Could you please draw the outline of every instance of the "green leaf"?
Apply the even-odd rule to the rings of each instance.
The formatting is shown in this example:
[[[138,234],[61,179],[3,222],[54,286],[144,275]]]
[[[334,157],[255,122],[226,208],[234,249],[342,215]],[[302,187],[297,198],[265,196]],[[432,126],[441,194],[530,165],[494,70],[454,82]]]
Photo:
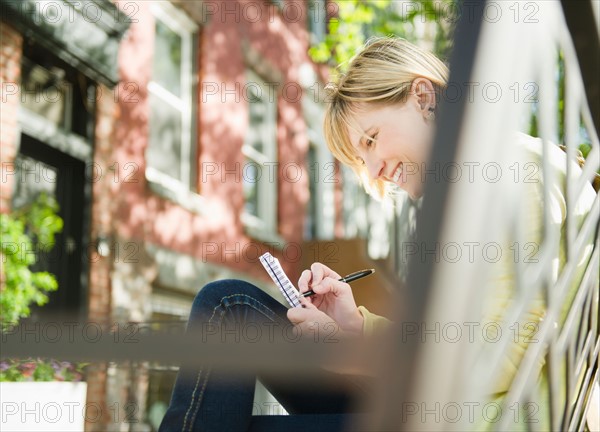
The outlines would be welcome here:
[[[414,41],[414,34],[415,22],[424,23],[435,26],[436,37],[434,43],[436,54],[445,59],[451,47],[451,37],[452,28],[457,20],[452,14],[458,11],[454,0],[446,0],[439,2],[427,0],[408,2],[396,2],[389,0],[345,0],[338,3],[338,16],[329,21],[329,33],[322,44],[317,48],[311,48],[308,53],[316,63],[328,63],[332,61],[343,71],[349,60],[370,36],[397,36],[406,38]]]
[[[30,267],[36,263],[36,254],[42,247],[44,251],[49,251],[54,245],[55,236],[63,230],[63,221],[58,214],[59,208],[55,198],[42,192],[29,206],[18,209],[9,214],[0,214],[0,228],[3,278],[2,293],[0,297],[0,325],[4,327],[17,323],[20,318],[29,316],[30,312],[29,305],[33,303],[40,305],[45,304],[48,300],[46,293],[58,289],[56,278],[48,272],[33,272]]]
[[[586,160],[592,148],[590,144],[586,143],[579,145],[579,149],[584,157]]]
[[[38,363],[36,368],[33,374],[34,381],[53,381],[55,377],[54,375],[55,373],[54,368],[50,365],[46,363]]]

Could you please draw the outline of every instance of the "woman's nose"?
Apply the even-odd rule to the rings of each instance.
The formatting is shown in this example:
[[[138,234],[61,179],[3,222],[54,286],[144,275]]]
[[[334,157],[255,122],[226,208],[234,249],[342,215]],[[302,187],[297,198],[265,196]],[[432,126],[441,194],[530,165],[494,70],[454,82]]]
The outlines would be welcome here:
[[[378,178],[383,174],[385,165],[383,161],[375,158],[368,158],[367,162],[366,163],[370,178],[374,180]]]

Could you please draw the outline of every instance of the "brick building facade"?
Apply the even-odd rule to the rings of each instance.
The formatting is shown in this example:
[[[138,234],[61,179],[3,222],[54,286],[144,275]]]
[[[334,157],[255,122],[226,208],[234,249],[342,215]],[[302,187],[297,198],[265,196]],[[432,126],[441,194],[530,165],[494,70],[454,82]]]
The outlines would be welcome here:
[[[266,250],[281,258],[292,278],[298,275],[302,257],[304,212],[309,200],[309,163],[319,170],[325,162],[319,140],[319,71],[309,60],[308,4],[299,1],[285,4],[231,2],[195,2],[118,2],[119,14],[109,2],[96,2],[97,8],[72,9],[66,2],[56,2],[56,9],[37,4],[3,2],[1,47],[2,125],[1,143],[3,172],[1,210],[8,213],[21,194],[32,197],[41,190],[56,194],[66,227],[79,220],[76,231],[64,234],[56,245],[78,262],[82,280],[75,284],[57,274],[64,299],[53,295],[47,309],[107,325],[184,320],[195,293],[209,280],[231,276],[252,281],[277,295],[256,258]],[[147,403],[164,402],[174,371],[155,371],[151,365],[96,364],[88,367],[88,403],[101,408],[102,416],[89,415],[88,430],[116,430],[130,416],[150,427]],[[69,46],[57,31],[48,33],[47,25],[86,33],[110,19],[123,33],[113,60],[117,79],[99,79],[101,65],[78,58],[78,50],[86,47],[82,38]],[[333,237],[334,215],[329,213],[328,235]],[[74,90],[83,80],[87,86],[83,94]],[[43,42],[49,35],[56,43],[51,46]],[[310,145],[314,159],[307,162]],[[325,194],[334,193],[333,182]],[[87,117],[77,114],[84,107]]]
[[[93,8],[56,0],[56,10],[29,1],[21,2],[2,1],[0,53],[2,98],[1,125],[2,174],[0,208],[3,213],[42,190],[57,195],[66,228],[56,245],[64,252],[53,269],[61,285],[46,310],[124,329],[128,322],[149,326],[185,320],[193,297],[204,284],[218,278],[233,277],[248,280],[277,296],[257,258],[268,250],[279,258],[293,281],[307,263],[335,258],[336,264],[345,262],[339,246],[329,250],[323,241],[341,237],[344,233],[342,176],[324,144],[321,128],[326,71],[312,63],[307,53],[310,44],[324,35],[327,16],[336,11],[320,1],[123,2],[95,1]],[[141,431],[154,428],[168,398],[176,371],[157,365],[97,363],[88,367],[88,402],[101,407],[101,415],[85,424],[89,431],[119,430],[132,417]],[[354,253],[347,267],[358,265]]]

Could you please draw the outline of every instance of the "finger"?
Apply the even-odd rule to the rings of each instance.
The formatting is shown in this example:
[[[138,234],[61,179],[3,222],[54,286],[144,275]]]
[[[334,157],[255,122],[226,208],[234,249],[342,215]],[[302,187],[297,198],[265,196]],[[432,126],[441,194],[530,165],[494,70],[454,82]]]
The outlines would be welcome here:
[[[311,265],[312,278],[312,282],[311,286],[313,286],[320,283],[322,280],[326,275],[330,269],[318,262],[316,262]]]
[[[326,277],[318,284],[313,286],[312,288],[314,292],[320,295],[324,295],[330,293],[336,296],[347,295],[352,295],[350,286],[346,283],[330,277]]]
[[[319,283],[323,278],[327,277],[331,277],[337,279],[341,279],[341,276],[328,267],[321,263],[316,262],[311,265],[312,276],[312,280],[313,284]]]
[[[309,314],[308,309],[306,308],[302,308],[294,307],[287,310],[287,317],[290,322],[291,322],[295,325],[297,325],[303,322],[308,318]]]
[[[309,290],[309,285],[312,279],[312,272],[309,270],[304,270],[301,275],[298,281],[298,287],[301,293],[305,292]]]

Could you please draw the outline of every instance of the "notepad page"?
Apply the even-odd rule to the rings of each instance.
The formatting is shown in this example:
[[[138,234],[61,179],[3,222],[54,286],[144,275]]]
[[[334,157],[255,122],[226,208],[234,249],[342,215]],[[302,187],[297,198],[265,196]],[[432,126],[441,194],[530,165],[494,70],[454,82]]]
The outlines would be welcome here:
[[[273,281],[276,284],[291,307],[297,307],[301,306],[299,292],[291,282],[283,270],[277,258],[274,257],[268,252],[259,257],[262,264]]]

